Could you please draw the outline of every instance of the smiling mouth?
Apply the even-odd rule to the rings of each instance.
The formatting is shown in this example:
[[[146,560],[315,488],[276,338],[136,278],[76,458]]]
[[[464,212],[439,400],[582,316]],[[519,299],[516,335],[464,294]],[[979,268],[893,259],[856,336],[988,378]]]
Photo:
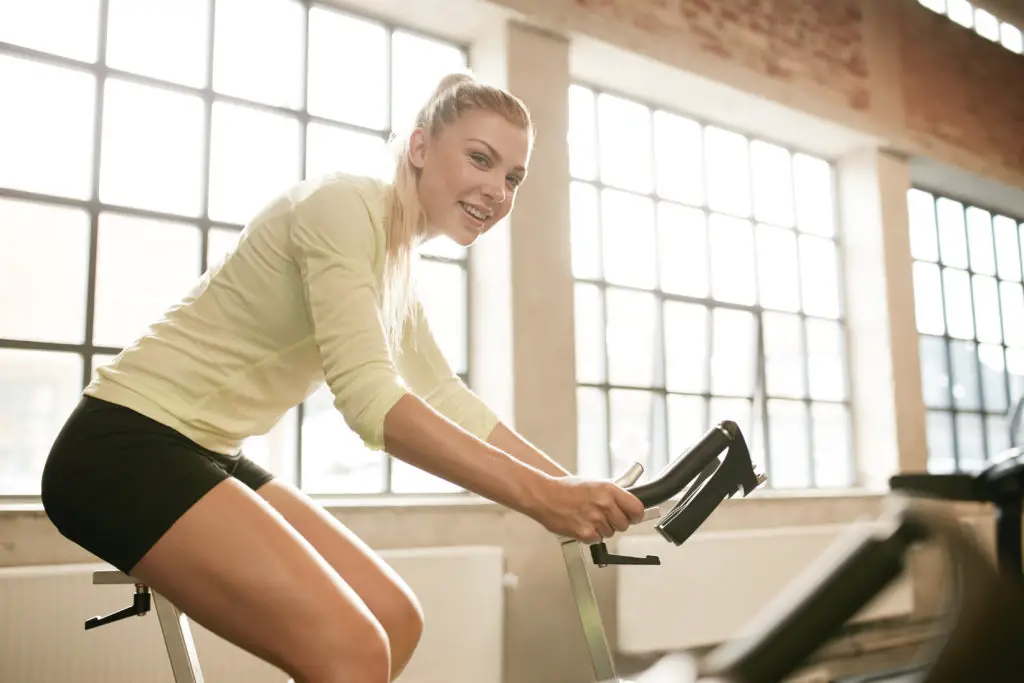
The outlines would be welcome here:
[[[463,202],[459,202],[460,206],[465,213],[475,220],[482,223],[490,217],[491,213],[478,208]]]

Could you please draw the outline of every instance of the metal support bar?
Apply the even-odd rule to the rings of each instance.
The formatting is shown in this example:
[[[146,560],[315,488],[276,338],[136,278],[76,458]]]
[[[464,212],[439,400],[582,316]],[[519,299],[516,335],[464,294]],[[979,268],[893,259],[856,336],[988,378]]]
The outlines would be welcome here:
[[[187,616],[162,595],[154,592],[153,597],[163,636],[171,666],[175,683],[204,683],[198,657]]]

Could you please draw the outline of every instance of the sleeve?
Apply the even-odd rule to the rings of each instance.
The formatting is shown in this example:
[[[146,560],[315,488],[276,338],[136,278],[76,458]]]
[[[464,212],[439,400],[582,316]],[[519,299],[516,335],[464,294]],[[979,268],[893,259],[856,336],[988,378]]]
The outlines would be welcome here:
[[[297,203],[292,231],[292,242],[315,339],[320,355],[326,382],[334,397],[334,404],[350,428],[373,450],[384,450],[384,418],[388,412],[408,391],[389,350],[378,303],[380,288],[374,271],[377,243],[370,210],[357,190],[350,188],[329,187],[319,189]]]
[[[412,391],[450,420],[482,440],[486,440],[500,420],[483,401],[483,400],[469,389],[458,375],[454,373],[436,342],[421,303],[417,299],[414,303],[412,322],[406,329],[397,363],[402,376]]]

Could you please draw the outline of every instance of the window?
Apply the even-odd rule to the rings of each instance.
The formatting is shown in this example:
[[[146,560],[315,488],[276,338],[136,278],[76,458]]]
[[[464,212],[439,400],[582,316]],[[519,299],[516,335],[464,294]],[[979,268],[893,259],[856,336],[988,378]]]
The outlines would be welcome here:
[[[913,272],[923,396],[927,411],[929,469],[936,472],[976,471],[1009,446],[1007,412],[1024,390],[1024,291],[1021,262],[1024,227],[1017,219],[915,187],[908,192],[911,251],[914,258]]]
[[[920,4],[938,13],[947,15],[950,19],[966,28],[972,29],[979,35],[991,41],[999,43],[1007,49],[1018,54],[1024,54],[1024,35],[1019,27],[1005,21],[1001,21],[991,13],[983,9],[974,7],[968,0],[918,0]]]
[[[570,87],[570,136],[572,266],[574,270],[579,473],[611,477],[635,460],[656,471],[722,420],[734,420],[745,434],[755,460],[775,488],[842,487],[852,484],[851,428],[832,168],[824,160],[590,87]]]
[[[0,3],[0,195],[0,494],[37,495],[42,465],[59,428],[98,366],[107,362],[184,293],[209,264],[217,262],[235,243],[241,226],[269,197],[302,178],[337,169],[386,177],[390,168],[385,145],[394,127],[407,124],[442,74],[467,65],[465,47],[316,4],[291,0],[106,0],[55,0],[47,3]],[[310,492],[336,494],[450,490],[449,484],[365,449],[343,423],[324,386],[267,435],[249,440],[245,452]],[[467,260],[464,251],[450,242],[433,245],[421,264],[420,287],[439,342],[458,373],[467,378]],[[54,11],[66,20],[54,24]]]

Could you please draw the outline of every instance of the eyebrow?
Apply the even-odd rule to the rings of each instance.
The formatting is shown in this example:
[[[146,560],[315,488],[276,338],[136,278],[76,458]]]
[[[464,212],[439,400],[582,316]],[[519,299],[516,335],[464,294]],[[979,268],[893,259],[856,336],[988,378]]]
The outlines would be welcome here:
[[[502,158],[499,152],[491,145],[485,141],[477,138],[468,138],[468,140],[479,143],[485,146],[499,163]],[[525,176],[526,172],[525,168],[522,166],[516,166],[513,170]]]

